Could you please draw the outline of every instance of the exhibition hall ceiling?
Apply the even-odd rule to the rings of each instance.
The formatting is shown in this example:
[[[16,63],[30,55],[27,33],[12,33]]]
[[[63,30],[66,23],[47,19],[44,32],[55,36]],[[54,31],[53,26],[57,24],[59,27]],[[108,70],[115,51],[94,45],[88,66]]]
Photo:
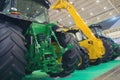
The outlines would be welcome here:
[[[107,19],[111,17],[113,17],[120,14],[120,0],[69,0],[74,6],[79,14],[87,24],[94,24],[102,21]],[[63,25],[68,26],[74,25],[74,21],[73,20],[69,14],[66,10],[58,11],[59,10],[54,10],[50,9],[49,12],[50,20],[56,22],[58,22]],[[56,3],[57,0],[50,0],[52,4]]]

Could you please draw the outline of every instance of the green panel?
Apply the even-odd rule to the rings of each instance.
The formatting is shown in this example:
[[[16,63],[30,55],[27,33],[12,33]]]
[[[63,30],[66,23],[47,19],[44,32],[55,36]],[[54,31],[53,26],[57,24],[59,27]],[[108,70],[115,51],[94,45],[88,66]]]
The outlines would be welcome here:
[[[37,71],[33,72],[33,74],[25,76],[27,77],[22,80],[93,80],[97,77],[103,74],[116,67],[119,65],[120,65],[120,60],[115,60],[107,63],[103,63],[99,65],[95,66],[91,66],[89,67],[85,70],[76,71],[73,73],[71,73],[73,74],[65,78],[49,78],[47,74]]]
[[[31,27],[34,31],[36,35],[41,33],[46,35],[49,34],[50,34],[50,29],[49,25],[41,24],[36,23],[32,23],[31,26]]]
[[[29,45],[28,43],[29,46],[28,53],[26,56],[28,64],[27,63],[26,70],[29,72],[33,72],[35,70],[40,70],[45,72],[49,72],[56,73],[61,72],[63,70],[62,67],[62,63],[57,61],[58,60],[59,60],[64,53],[73,47],[73,45],[67,44],[69,45],[65,48],[64,48],[60,45],[54,32],[52,29],[52,28],[54,24],[50,23],[52,24],[46,24],[32,23],[26,33],[31,40],[29,41],[31,41]],[[54,38],[56,42],[59,47],[59,52],[61,53],[57,54],[56,53],[56,48],[52,43],[51,45],[52,41],[51,41],[52,39],[50,38]]]

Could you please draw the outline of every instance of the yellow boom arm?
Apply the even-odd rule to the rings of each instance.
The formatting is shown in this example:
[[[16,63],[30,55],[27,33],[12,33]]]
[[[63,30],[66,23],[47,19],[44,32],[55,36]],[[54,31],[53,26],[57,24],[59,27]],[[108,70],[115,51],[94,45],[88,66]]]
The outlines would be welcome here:
[[[72,4],[68,2],[70,1],[67,0],[60,0],[56,3],[57,4],[52,7],[54,9],[59,9],[57,10],[64,9],[68,9],[66,10],[70,13],[71,17],[73,17],[74,20],[76,24],[77,28],[79,28],[84,34],[87,38],[90,38],[94,40],[95,39],[97,38],[93,35],[93,34],[89,28],[85,23],[83,20],[76,11]]]

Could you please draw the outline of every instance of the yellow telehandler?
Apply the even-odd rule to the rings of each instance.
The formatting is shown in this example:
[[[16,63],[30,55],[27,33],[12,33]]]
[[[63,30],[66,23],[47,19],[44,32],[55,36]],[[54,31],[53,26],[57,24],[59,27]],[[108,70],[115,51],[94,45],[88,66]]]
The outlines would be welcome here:
[[[65,33],[69,33],[71,34],[76,38],[79,43],[79,46],[85,48],[88,54],[89,58],[90,64],[92,64],[96,65],[101,63],[102,62],[106,62],[110,60],[111,60],[112,55],[112,51],[111,47],[112,48],[108,42],[104,39],[97,38],[92,32],[88,26],[86,24],[81,17],[77,12],[74,7],[69,1],[70,0],[58,0],[56,4],[51,7],[52,9],[56,9],[59,10],[64,9],[68,11],[72,18],[73,18],[76,25],[76,27],[75,28],[67,29],[64,28],[63,31],[67,32]],[[84,68],[86,67],[82,65],[80,64],[83,64],[85,60],[84,59],[85,56],[81,56],[80,60],[81,58],[81,61],[79,65],[78,64],[79,69],[81,69],[81,65],[82,67],[83,70],[83,66]],[[81,55],[85,54],[83,53],[84,54],[79,54]]]

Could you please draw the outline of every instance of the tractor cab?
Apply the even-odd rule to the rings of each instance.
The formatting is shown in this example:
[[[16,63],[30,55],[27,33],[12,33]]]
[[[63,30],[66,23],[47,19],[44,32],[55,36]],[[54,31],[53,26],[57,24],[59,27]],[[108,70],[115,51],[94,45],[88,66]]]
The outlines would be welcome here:
[[[25,20],[38,22],[41,23],[45,23],[49,21],[48,14],[48,9],[50,6],[50,2],[47,0],[2,0],[1,4],[0,2],[1,7],[1,11],[2,13],[11,17]],[[5,5],[1,5],[4,3],[5,3]]]
[[[94,24],[89,26],[92,32],[97,36],[99,35],[100,36],[104,35],[102,33],[102,27],[100,25]]]

